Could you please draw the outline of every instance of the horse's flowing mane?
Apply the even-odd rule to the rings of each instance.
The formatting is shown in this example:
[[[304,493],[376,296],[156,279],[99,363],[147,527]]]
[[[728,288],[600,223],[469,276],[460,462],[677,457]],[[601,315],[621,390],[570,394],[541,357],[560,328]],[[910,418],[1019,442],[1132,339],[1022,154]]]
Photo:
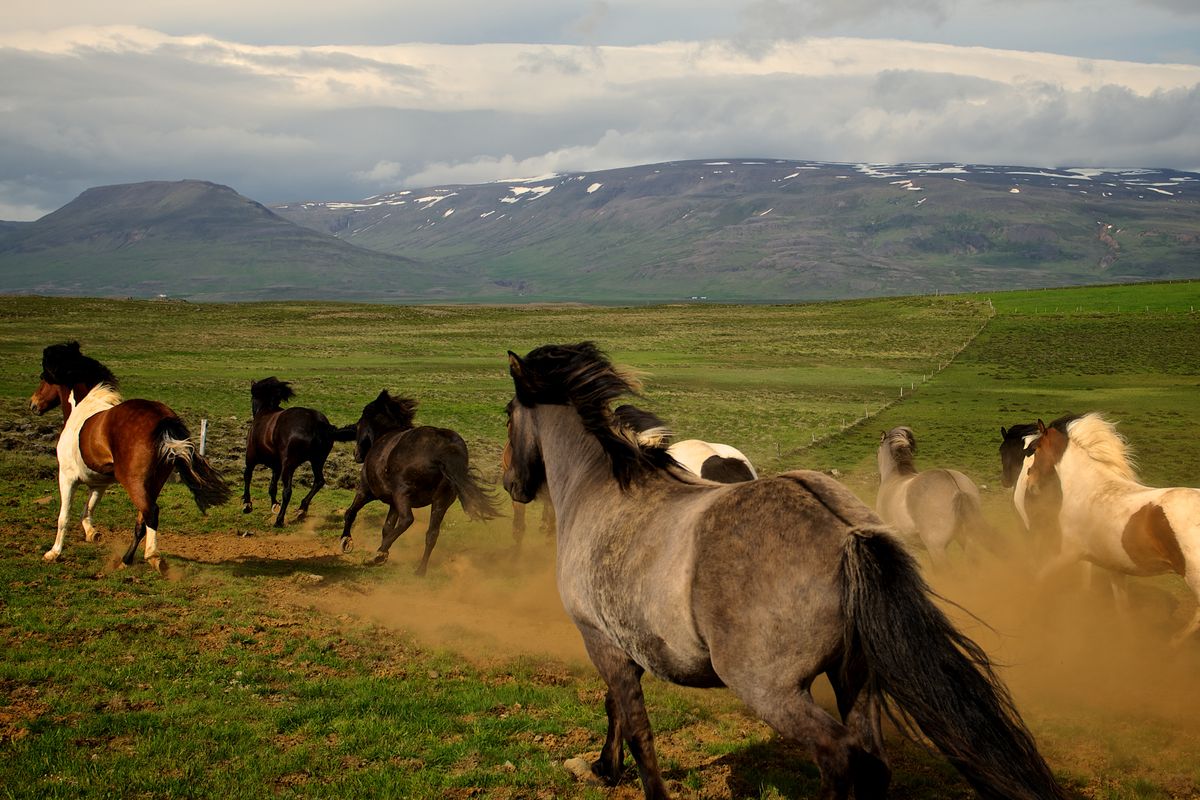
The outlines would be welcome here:
[[[100,383],[91,389],[85,397],[76,399],[76,403],[71,416],[72,422],[78,414],[80,419],[85,419],[97,412],[111,408],[123,402],[123,398],[114,386],[104,383]]]
[[[627,487],[631,481],[648,473],[667,469],[676,463],[666,451],[662,437],[650,437],[654,442],[643,442],[639,431],[632,427],[634,414],[626,411],[624,419],[609,407],[613,400],[628,394],[637,394],[641,387],[640,381],[631,374],[615,367],[593,341],[572,345],[546,345],[531,351],[514,368],[514,380],[518,402],[528,406],[543,404],[573,406],[578,413],[587,432],[596,438],[610,460],[614,477],[622,487]],[[647,413],[634,408],[638,418],[644,420]],[[654,417],[659,424],[651,427],[665,427]]]
[[[377,398],[366,405],[363,410],[363,416],[382,430],[393,430],[397,429],[406,430],[414,427],[414,420],[419,401],[414,399],[401,397],[392,397],[386,389],[381,391]]]
[[[639,443],[644,446],[649,447],[664,448],[668,447],[675,433],[656,415],[630,404],[624,404],[617,407],[613,412],[618,424],[635,432]]]
[[[1065,428],[1070,444],[1077,446],[1102,468],[1115,473],[1120,477],[1133,481],[1137,480],[1131,450],[1125,438],[1116,429],[1114,425],[1098,412],[1093,412],[1081,416],[1069,422]]]
[[[912,429],[907,426],[899,426],[890,430],[885,436],[884,443],[887,447],[888,451],[896,466],[898,473],[904,475],[919,472],[915,466],[914,457],[916,450],[916,440]]]
[[[115,388],[118,384],[118,380],[109,369],[96,360],[82,354],[77,340],[64,343],[51,345],[43,349],[42,366],[42,378],[52,385],[73,386],[80,384],[94,386],[103,383]]]
[[[294,397],[295,393],[289,382],[280,380],[274,376],[270,376],[261,380],[252,382],[250,392],[252,399],[261,404],[264,410],[271,410],[278,409],[282,403],[286,402]]]

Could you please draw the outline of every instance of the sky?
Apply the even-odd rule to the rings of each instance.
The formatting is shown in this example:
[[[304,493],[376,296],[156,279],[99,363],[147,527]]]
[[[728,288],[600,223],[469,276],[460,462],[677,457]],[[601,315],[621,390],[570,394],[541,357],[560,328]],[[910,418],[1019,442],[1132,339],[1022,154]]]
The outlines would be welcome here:
[[[1161,167],[1200,171],[1200,0],[539,0],[376,0],[165,3],[160,0],[58,0],[7,7],[0,37],[0,220],[33,220],[61,206],[91,186],[150,180],[202,179],[222,183],[261,203],[359,199],[387,191],[449,183],[469,183],[687,159],[766,157],[856,163],[957,162],[1049,167]]]

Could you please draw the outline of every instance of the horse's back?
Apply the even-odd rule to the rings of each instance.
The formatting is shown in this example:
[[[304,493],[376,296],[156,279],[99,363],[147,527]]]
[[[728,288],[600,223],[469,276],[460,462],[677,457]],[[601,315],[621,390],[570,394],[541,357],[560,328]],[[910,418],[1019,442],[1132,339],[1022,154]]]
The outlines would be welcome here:
[[[79,435],[79,447],[85,463],[94,472],[112,475],[115,463],[120,463],[131,469],[146,470],[158,457],[158,443],[155,430],[163,419],[176,418],[175,413],[162,402],[134,398],[89,416],[82,424]]]
[[[697,530],[694,590],[694,613],[700,633],[709,646],[715,670],[728,683],[733,671],[778,669],[781,662],[794,671],[787,680],[803,681],[825,668],[842,646],[841,571],[847,539],[855,529],[883,529],[882,521],[843,485],[818,472],[798,471],[747,483],[730,485],[712,504]],[[785,649],[788,660],[748,665],[742,656],[757,650],[773,658]],[[763,641],[777,642],[777,648],[762,649]]]

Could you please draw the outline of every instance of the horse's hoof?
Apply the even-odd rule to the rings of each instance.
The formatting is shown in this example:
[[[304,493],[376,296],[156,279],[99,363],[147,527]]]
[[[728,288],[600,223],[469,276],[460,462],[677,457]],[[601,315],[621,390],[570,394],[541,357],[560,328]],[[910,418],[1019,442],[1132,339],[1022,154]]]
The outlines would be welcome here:
[[[90,535],[85,534],[85,541],[89,543],[98,543],[102,541],[102,536],[101,532],[97,531],[93,531]]]
[[[601,777],[595,772],[592,764],[584,758],[580,757],[575,757],[566,760],[563,764],[567,771],[580,782],[595,785],[600,785],[604,783]]]
[[[251,513],[253,509],[252,503],[246,502],[243,506],[242,512],[245,514]]]
[[[273,503],[271,510],[273,514],[277,514],[280,512],[281,506],[279,503]]]
[[[377,552],[374,557],[365,563],[369,566],[380,566],[388,560],[388,554],[385,552]]]
[[[300,508],[297,512],[293,520],[297,522],[304,520],[307,515],[307,508]]]
[[[166,575],[168,571],[168,564],[165,558],[156,554],[146,559],[148,564],[153,568],[161,575]]]
[[[414,570],[414,575],[418,577],[423,577],[426,573],[427,565],[423,563],[417,566]]]
[[[43,560],[47,562],[56,562],[61,554],[53,550],[48,550],[43,556]]]
[[[282,518],[278,518],[273,522],[273,527],[280,528],[284,527],[284,521]]]
[[[340,542],[341,552],[344,553],[348,553],[352,551],[354,547],[353,540],[349,537],[343,537]]]

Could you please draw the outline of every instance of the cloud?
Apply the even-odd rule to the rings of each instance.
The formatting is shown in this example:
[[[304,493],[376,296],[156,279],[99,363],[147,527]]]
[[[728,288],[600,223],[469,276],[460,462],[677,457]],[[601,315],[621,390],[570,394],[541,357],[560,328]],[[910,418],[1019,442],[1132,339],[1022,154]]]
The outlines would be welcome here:
[[[1037,165],[1135,165],[1200,168],[1200,67],[1074,58],[1054,54],[828,36],[776,41],[754,54],[730,42],[669,42],[625,47],[542,44],[347,46],[257,46],[205,36],[173,36],[136,27],[82,28],[39,34],[0,33],[0,139],[0,210],[19,219],[61,205],[88,186],[153,179],[203,178],[227,184],[261,202],[359,198],[365,192],[449,182],[471,182],[689,158],[774,157],[860,162],[949,160]]]

